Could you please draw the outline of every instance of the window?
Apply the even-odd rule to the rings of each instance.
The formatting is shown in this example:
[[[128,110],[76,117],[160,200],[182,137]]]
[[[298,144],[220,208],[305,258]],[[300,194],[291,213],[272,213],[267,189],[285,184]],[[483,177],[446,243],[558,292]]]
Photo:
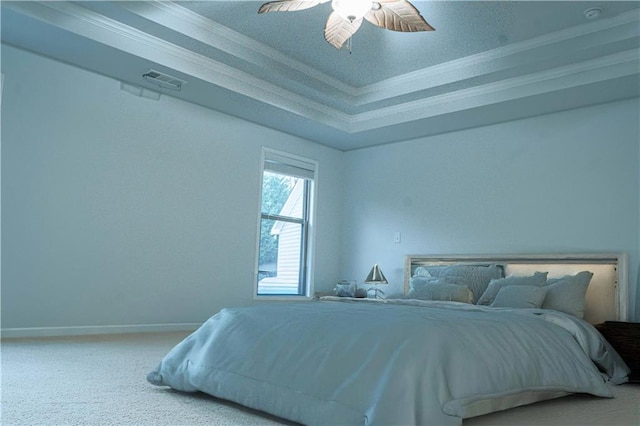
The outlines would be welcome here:
[[[313,161],[271,150],[263,149],[263,162],[260,221],[257,268],[256,289],[256,296],[308,296],[311,290],[310,267],[310,252],[313,194],[316,165]]]

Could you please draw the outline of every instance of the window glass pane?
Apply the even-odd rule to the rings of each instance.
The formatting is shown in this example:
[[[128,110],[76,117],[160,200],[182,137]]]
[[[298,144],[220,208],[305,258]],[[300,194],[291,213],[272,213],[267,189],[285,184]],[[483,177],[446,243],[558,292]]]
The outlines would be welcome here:
[[[285,216],[299,218],[303,218],[304,192],[304,179],[274,173],[266,171],[264,173],[262,195],[262,213],[264,214]]]
[[[258,294],[265,294],[294,295],[301,294],[299,282],[300,276],[300,262],[302,235],[302,225],[298,223],[285,221],[278,221],[262,218],[261,223],[261,228],[258,276]]]
[[[307,272],[310,260],[308,249],[312,203],[313,187],[317,165],[314,161],[266,149],[263,152],[263,180],[260,210],[260,222],[257,285],[256,292],[257,296],[277,295],[286,296],[308,296],[311,292],[311,283]]]
[[[258,272],[259,272],[258,280],[269,277],[272,277],[276,275],[278,247],[278,235],[271,234],[275,221],[267,219],[262,219],[261,222]]]

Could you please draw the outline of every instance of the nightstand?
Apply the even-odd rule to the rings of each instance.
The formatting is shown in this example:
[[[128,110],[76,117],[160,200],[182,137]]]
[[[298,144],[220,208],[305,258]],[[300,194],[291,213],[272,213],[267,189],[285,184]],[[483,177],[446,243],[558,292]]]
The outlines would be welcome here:
[[[596,326],[598,330],[620,355],[631,370],[629,377],[629,381],[635,383],[640,383],[640,323],[612,321],[607,321]]]

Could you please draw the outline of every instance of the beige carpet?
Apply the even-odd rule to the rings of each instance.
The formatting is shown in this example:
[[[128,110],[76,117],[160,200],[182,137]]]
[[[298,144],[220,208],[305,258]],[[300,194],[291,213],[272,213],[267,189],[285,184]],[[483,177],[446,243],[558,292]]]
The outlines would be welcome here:
[[[185,337],[187,333],[157,333],[59,338],[27,339],[4,339],[1,344],[1,401],[0,424],[5,425],[262,425],[292,424],[282,420],[237,406],[202,394],[184,394],[153,386],[146,382],[145,376],[175,344]],[[467,420],[463,426],[514,425],[640,425],[640,385],[624,385],[612,388],[617,398],[605,399],[583,395],[576,395]]]

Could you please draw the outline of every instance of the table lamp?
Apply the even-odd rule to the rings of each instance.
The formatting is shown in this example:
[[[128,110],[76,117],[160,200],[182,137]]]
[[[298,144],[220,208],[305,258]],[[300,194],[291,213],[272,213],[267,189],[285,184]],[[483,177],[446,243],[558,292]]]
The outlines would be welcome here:
[[[366,292],[374,291],[374,298],[384,298],[379,296],[379,293],[384,295],[384,292],[378,288],[378,284],[389,284],[386,278],[379,267],[376,263],[372,268],[364,282],[367,284],[374,284]]]

